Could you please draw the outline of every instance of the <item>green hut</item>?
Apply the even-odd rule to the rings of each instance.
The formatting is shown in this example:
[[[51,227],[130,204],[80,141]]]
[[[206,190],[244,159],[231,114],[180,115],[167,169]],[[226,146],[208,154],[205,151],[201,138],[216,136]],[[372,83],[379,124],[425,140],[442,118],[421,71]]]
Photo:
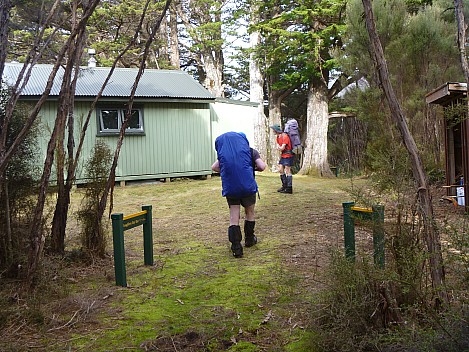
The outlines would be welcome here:
[[[130,124],[126,132],[116,172],[116,181],[146,180],[208,175],[212,173],[211,166],[215,158],[213,142],[218,134],[230,130],[232,125],[237,127],[251,137],[253,128],[252,118],[256,112],[255,104],[238,103],[221,100],[217,101],[211,94],[187,73],[177,70],[157,70],[147,69],[141,78],[136,91]],[[81,160],[82,164],[89,156],[97,140],[105,141],[114,150],[129,98],[138,70],[126,68],[116,68],[92,112],[91,121],[86,134]],[[75,127],[75,146],[77,144],[82,125],[111,68],[99,67],[82,67],[77,82],[74,107]],[[44,155],[57,114],[58,98],[64,70],[59,70],[46,103],[40,111],[40,128],[42,132],[40,148]],[[54,66],[37,64],[32,69],[30,79],[21,94],[21,101],[36,103],[43,93]],[[4,72],[4,80],[13,85],[23,65],[16,63],[7,63]],[[81,167],[76,174],[76,183],[87,183]],[[223,108],[227,104],[240,107],[245,110]]]

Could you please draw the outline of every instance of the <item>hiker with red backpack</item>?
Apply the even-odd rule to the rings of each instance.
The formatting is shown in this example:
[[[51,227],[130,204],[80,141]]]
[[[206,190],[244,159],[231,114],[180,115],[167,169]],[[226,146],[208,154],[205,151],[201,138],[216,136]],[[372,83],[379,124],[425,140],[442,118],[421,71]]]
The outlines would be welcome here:
[[[278,192],[292,194],[292,177],[291,168],[294,163],[294,156],[292,144],[290,137],[288,133],[282,131],[280,125],[276,124],[270,127],[276,134],[277,148],[281,153],[280,159],[278,163],[279,164],[280,178],[282,183],[282,187],[278,189]]]
[[[220,173],[222,181],[222,196],[226,197],[230,212],[230,225],[228,229],[228,238],[231,243],[231,250],[234,257],[239,258],[243,257],[242,234],[241,229],[239,224],[240,220],[240,210],[242,205],[245,211],[244,231],[245,235],[245,247],[251,247],[257,243],[257,238],[254,233],[255,223],[255,213],[256,193],[258,193],[258,188],[255,178],[255,171],[263,171],[266,165],[260,157],[259,152],[249,146],[249,143],[244,133],[228,132],[217,137],[215,141],[215,148],[217,152],[217,159],[212,166],[212,170]]]

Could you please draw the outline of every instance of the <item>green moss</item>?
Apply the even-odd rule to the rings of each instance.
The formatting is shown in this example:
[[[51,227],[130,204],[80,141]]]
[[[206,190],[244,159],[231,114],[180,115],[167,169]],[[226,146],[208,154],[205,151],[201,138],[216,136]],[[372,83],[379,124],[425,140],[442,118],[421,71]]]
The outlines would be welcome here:
[[[258,350],[257,346],[249,342],[242,342],[242,341],[232,346],[227,350],[230,351],[235,351],[250,352],[254,352]]]
[[[298,339],[290,343],[285,346],[285,352],[300,352],[305,351],[312,352],[321,351],[314,343],[318,338],[317,334],[314,332],[310,332],[304,331]]]
[[[120,315],[126,318],[121,320],[108,320],[108,324],[113,326],[112,330],[104,332],[99,341],[107,341],[105,347],[94,341],[92,349],[117,347],[123,344],[137,346],[143,341],[162,334],[179,335],[191,329],[198,331],[215,331],[225,326],[227,340],[233,334],[232,330],[255,331],[269,310],[264,307],[265,292],[272,291],[274,296],[279,285],[276,273],[277,260],[271,255],[265,255],[237,260],[226,260],[227,252],[225,248],[212,246],[210,248],[195,242],[186,244],[178,250],[178,254],[161,257],[162,267],[157,270],[147,270],[142,266],[135,266],[135,262],[128,265],[133,271],[127,280],[130,287],[123,300],[114,304],[115,308],[120,310]]]

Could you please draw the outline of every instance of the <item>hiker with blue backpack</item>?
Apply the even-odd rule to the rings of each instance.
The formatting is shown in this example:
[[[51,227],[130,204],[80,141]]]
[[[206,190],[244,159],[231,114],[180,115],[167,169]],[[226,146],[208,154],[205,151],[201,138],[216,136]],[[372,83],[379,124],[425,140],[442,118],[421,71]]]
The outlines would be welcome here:
[[[266,167],[257,150],[250,148],[249,143],[244,133],[232,132],[227,132],[217,137],[215,141],[215,147],[217,154],[217,159],[212,166],[212,170],[216,172],[220,172],[222,183],[222,196],[226,197],[230,213],[230,225],[228,229],[228,238],[231,243],[231,250],[234,257],[239,258],[243,257],[242,234],[240,224],[240,211],[242,206],[245,212],[244,230],[245,238],[245,247],[251,247],[257,243],[257,238],[254,233],[255,223],[255,215],[256,193],[258,193],[258,188],[255,178],[255,171],[263,171]]]
[[[282,187],[277,190],[278,192],[291,194],[293,193],[292,186],[292,178],[291,167],[293,166],[295,158],[294,157],[292,142],[288,133],[284,132],[278,124],[270,126],[270,127],[276,134],[277,149],[281,152],[279,163],[278,161],[279,166],[280,178],[282,183]]]

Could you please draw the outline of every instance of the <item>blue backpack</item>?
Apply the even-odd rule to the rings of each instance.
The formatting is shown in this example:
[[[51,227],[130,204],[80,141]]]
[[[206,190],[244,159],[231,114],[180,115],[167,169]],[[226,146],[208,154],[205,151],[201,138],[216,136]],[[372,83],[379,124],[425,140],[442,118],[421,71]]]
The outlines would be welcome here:
[[[251,148],[247,139],[244,135],[236,132],[227,132],[217,137],[215,141],[215,147],[220,165],[220,173],[222,181],[222,196],[226,196],[236,198],[242,198],[254,194],[258,191],[258,187],[254,177],[254,173]]]

